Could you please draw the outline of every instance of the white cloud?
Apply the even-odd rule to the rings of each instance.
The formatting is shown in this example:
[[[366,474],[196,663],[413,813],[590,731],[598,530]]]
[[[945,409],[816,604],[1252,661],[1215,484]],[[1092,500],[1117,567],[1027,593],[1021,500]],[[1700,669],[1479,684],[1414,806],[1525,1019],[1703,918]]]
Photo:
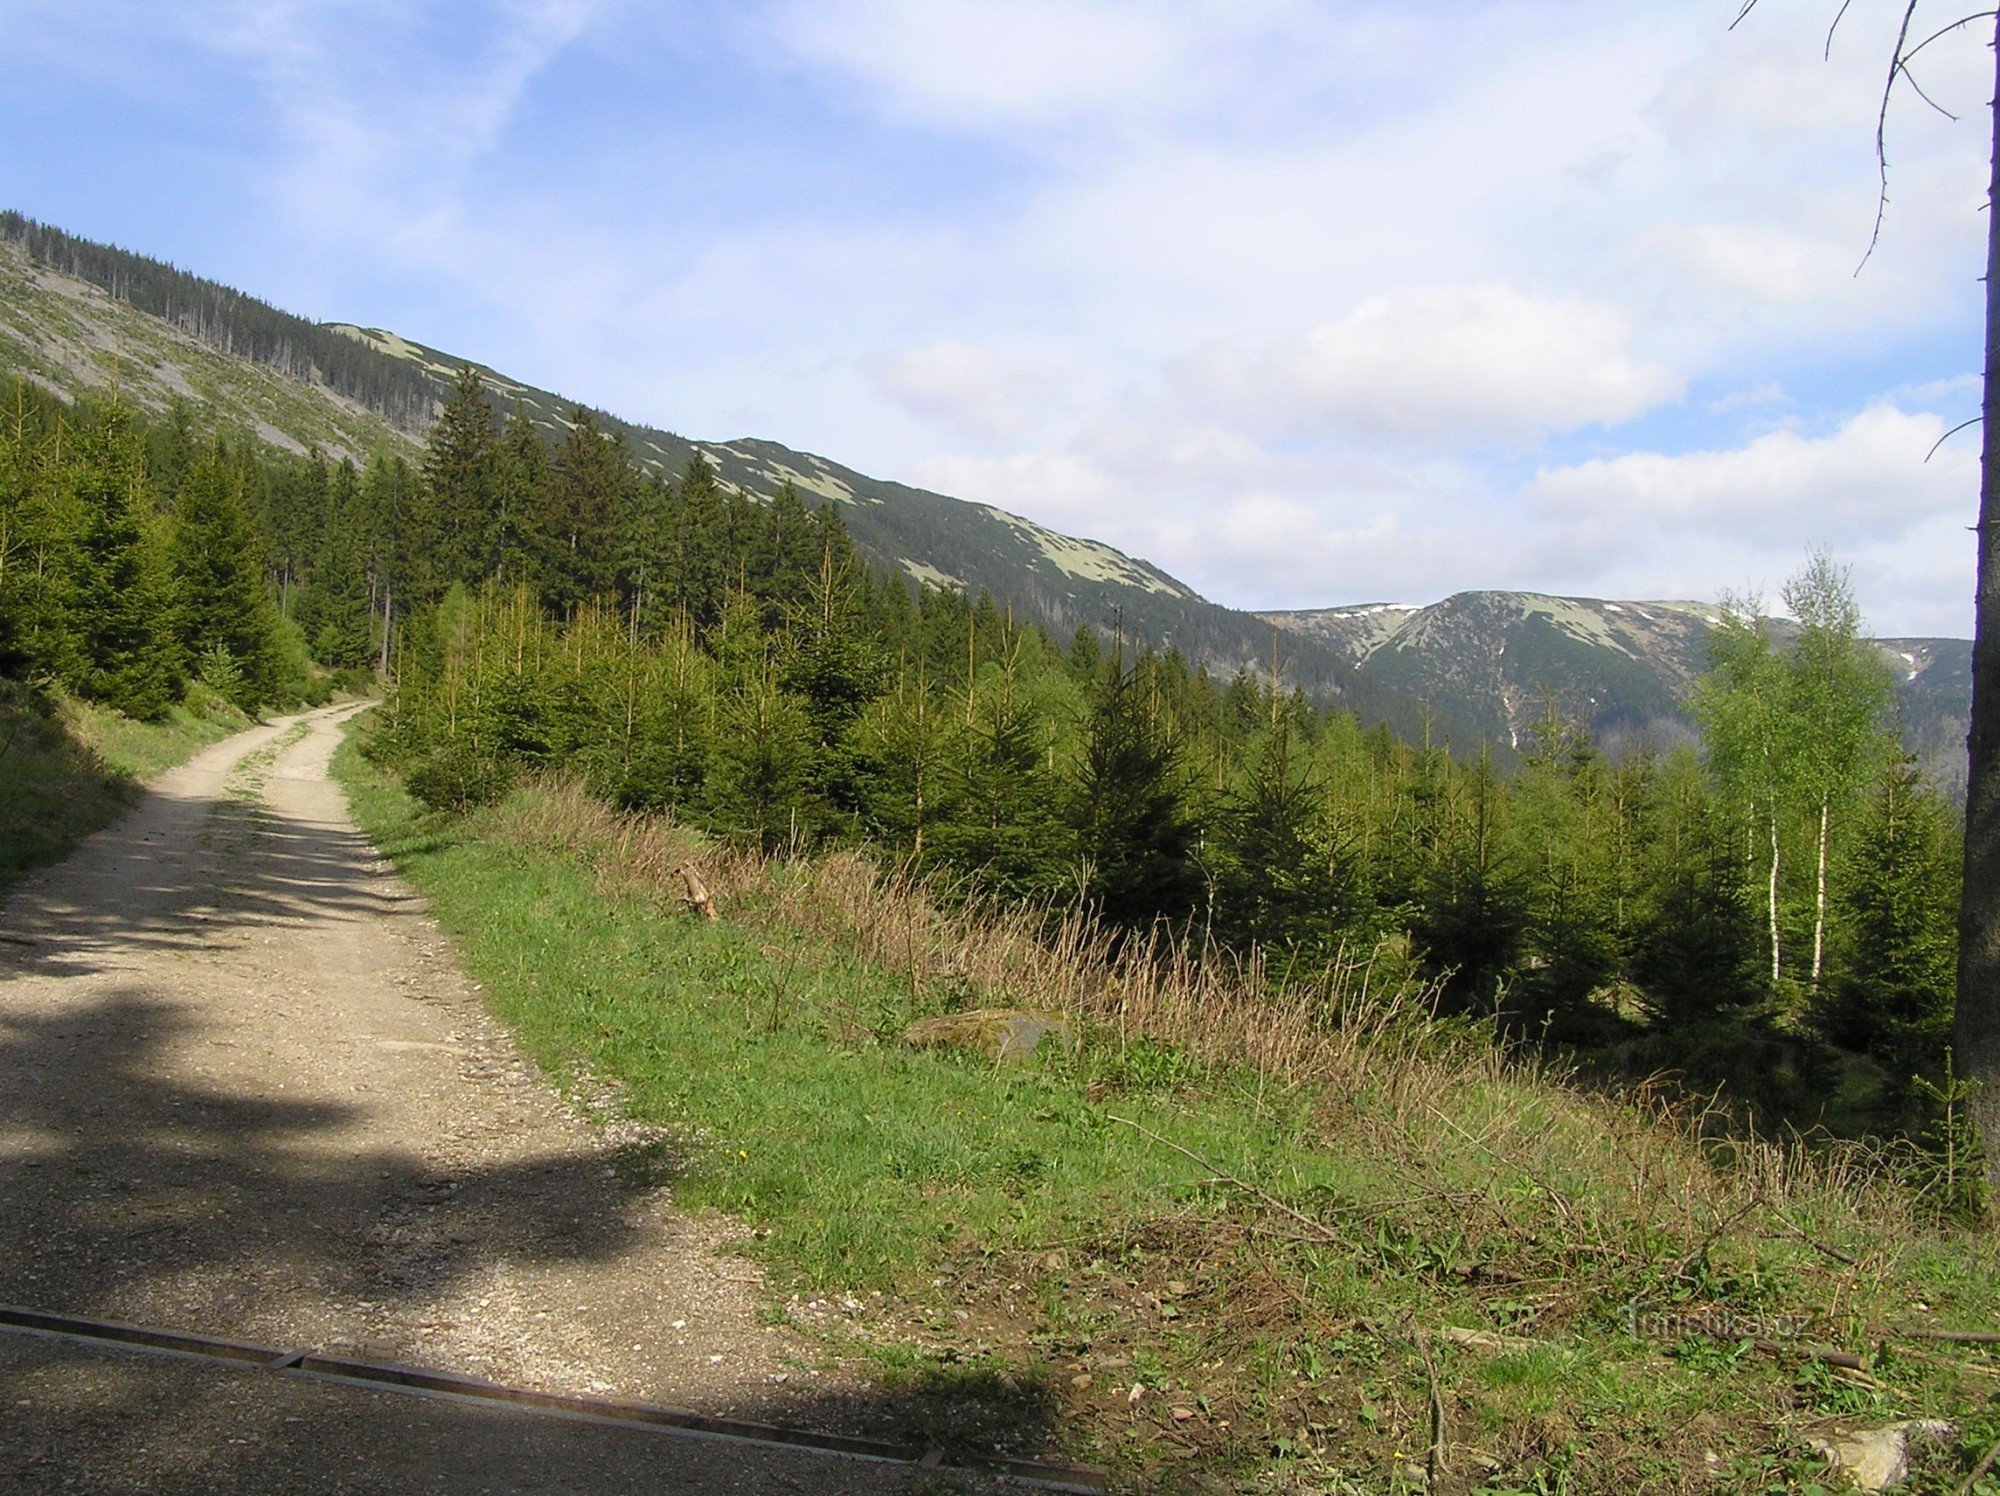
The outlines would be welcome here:
[[[1027,429],[1037,410],[1057,388],[1054,378],[1045,372],[1005,363],[986,347],[948,339],[892,358],[868,361],[866,366],[884,395],[915,414],[953,432],[982,439],[1014,438]]]
[[[1146,4],[1075,5],[1052,0],[835,0],[831,3],[787,3],[773,16],[772,31],[787,48],[816,64],[840,68],[862,79],[891,110],[952,122],[991,126],[1046,122],[1142,104],[1187,63],[1187,28],[1162,7]]]
[[[1209,349],[1185,361],[1180,373],[1191,394],[1223,402],[1257,425],[1300,431],[1340,430],[1374,437],[1472,443],[1484,440],[1514,442],[1594,424],[1615,424],[1681,394],[1681,382],[1669,370],[1630,355],[1630,331],[1620,314],[1598,303],[1535,296],[1504,285],[1412,289],[1368,299],[1345,317],[1250,355],[1226,346]]]
[[[342,236],[369,235],[415,245],[455,232],[467,172],[501,145],[509,125],[535,78],[582,35],[602,9],[602,0],[505,0],[487,7],[473,43],[426,57],[422,77],[411,77],[387,62],[421,47],[425,15],[395,6],[355,6],[328,0],[225,0],[188,10],[181,24],[203,46],[238,60],[258,82],[284,145],[272,186],[296,219]]]
[[[385,0],[192,0],[170,7],[28,0],[0,31],[0,61],[90,105],[74,126],[125,131],[114,159],[149,162],[147,128],[182,89],[203,99],[199,154],[159,155],[163,181],[231,162],[181,199],[225,202],[255,289],[315,314],[382,322],[620,411],[702,436],[766,435],[1119,543],[1233,604],[1324,603],[1488,585],[1636,594],[1781,580],[1809,541],[1828,540],[1913,618],[1927,577],[1945,574],[1972,438],[1918,462],[1943,425],[1970,411],[1966,374],[1976,368],[1987,50],[1971,35],[1928,52],[1923,83],[1968,119],[1954,126],[1907,99],[1890,115],[1891,205],[1882,245],[1855,280],[1875,208],[1874,110],[1892,6],[1854,6],[1828,64],[1821,21],[1766,4],[1733,33],[1734,0],[1611,6],[1568,0],[1434,7],[1370,0],[752,0],[726,7],[634,7],[617,0],[494,0],[458,8]],[[152,248],[204,269],[219,231],[196,226]],[[64,152],[50,200],[90,189]],[[96,220],[117,236],[128,206],[108,188]]]
[[[1525,492],[1536,514],[1547,520],[1625,547],[1642,546],[1659,531],[1778,546],[1820,543],[1846,548],[1896,538],[1923,520],[1956,510],[1970,513],[1977,495],[1976,458],[1969,452],[1940,449],[1928,463],[1924,458],[1946,429],[1938,416],[1884,405],[1865,409],[1827,436],[1811,437],[1792,430],[1774,430],[1738,448],[1680,454],[1638,453],[1539,471]]]
[[[1741,410],[1791,405],[1791,400],[1782,385],[1774,381],[1765,381],[1748,387],[1735,389],[1716,397],[1708,403],[1707,408],[1710,414],[1721,415]]]
[[[1851,285],[1861,252],[1851,240],[1813,237],[1773,225],[1703,224],[1663,229],[1646,248],[1661,254],[1716,293],[1786,306],[1820,300]]]

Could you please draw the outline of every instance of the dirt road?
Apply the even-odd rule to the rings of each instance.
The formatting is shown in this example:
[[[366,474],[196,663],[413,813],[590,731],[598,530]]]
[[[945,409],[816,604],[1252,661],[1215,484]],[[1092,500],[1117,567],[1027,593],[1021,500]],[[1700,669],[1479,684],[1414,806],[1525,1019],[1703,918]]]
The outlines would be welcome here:
[[[0,1302],[444,1368],[503,1382],[640,1399],[779,1422],[840,1427],[865,1414],[865,1392],[819,1371],[790,1332],[759,1323],[753,1267],[729,1254],[725,1227],[677,1215],[638,1137],[580,1116],[510,1047],[418,900],[356,832],[326,769],[348,706],[263,725],[216,746],[162,779],[134,813],[16,892],[0,916]],[[0,1466],[35,1485],[137,1483],[212,1490],[284,1479],[324,1489],[572,1489],[531,1459],[495,1453],[493,1421],[391,1409],[379,1430],[358,1404],[334,1415],[310,1395],[176,1370],[171,1377],[101,1356],[20,1348],[0,1352]],[[659,1488],[811,1490],[910,1490],[918,1477],[889,1467],[743,1453],[661,1436],[621,1437],[594,1485],[620,1489],[616,1460],[652,1461],[633,1480]],[[346,1442],[341,1459],[285,1465],[332,1420]],[[370,1465],[371,1439],[396,1455],[393,1469]],[[520,1447],[535,1447],[518,1418],[500,1420]],[[171,1395],[183,1374],[204,1390]]]

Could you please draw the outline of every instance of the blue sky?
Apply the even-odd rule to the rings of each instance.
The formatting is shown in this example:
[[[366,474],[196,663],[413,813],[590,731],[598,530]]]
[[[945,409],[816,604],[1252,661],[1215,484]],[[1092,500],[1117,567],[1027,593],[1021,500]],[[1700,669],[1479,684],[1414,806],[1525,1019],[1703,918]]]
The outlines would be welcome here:
[[[1875,213],[1874,113],[1900,3],[1856,0],[1823,57],[1831,0],[1766,0],[1732,32],[1738,0],[1448,0],[1424,5],[1267,0],[765,0],[761,3],[0,0],[0,204],[206,273],[307,315],[384,326],[613,410],[705,439],[763,436],[1112,542],[1238,607],[1428,600],[1478,586],[1648,598],[1776,591],[1815,544],[1848,563],[1878,632],[1969,633],[1976,435],[1925,451],[1976,407],[1990,52],[1969,32],[1928,48],[1917,77],[1956,123],[1904,90],[1889,113],[1890,203],[1878,250],[1857,277]],[[1960,12],[1925,1],[1918,21],[1943,26]]]

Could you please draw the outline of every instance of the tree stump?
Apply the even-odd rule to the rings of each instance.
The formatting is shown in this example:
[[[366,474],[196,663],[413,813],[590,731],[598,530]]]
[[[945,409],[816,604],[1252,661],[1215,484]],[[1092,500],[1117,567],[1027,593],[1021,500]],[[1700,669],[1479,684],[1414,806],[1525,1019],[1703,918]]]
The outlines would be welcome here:
[[[678,870],[684,884],[686,903],[690,910],[698,914],[706,921],[716,921],[719,917],[713,899],[699,875],[691,864],[684,864]]]

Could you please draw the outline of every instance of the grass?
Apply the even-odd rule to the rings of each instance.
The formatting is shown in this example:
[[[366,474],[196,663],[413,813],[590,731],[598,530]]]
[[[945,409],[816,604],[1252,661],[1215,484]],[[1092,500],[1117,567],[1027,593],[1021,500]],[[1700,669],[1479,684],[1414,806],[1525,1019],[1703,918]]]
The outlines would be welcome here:
[[[1702,1138],[1713,1119],[1680,1114],[1661,1095],[1602,1095],[1426,1014],[1420,993],[1368,991],[1364,966],[1290,983],[1166,947],[1113,959],[1085,926],[952,908],[851,854],[769,864],[544,784],[457,821],[422,812],[348,744],[336,761],[364,827],[425,893],[499,1010],[544,1068],[615,1085],[627,1111],[673,1138],[676,1199],[745,1219],[784,1314],[823,1335],[829,1355],[862,1359],[932,1436],[976,1444],[1031,1443],[1107,1463],[1147,1489],[1558,1491],[1796,1489],[1825,1470],[1802,1440],[1822,1428],[1917,1416],[1953,1418],[1963,1437],[1928,1456],[1911,1489],[1952,1490],[2000,1433],[2000,1359],[1979,1348],[1897,1340],[1895,1326],[1989,1327],[2000,1290],[1994,1239],[1930,1222],[1883,1157]],[[1060,1008],[1079,1024],[1081,1045],[1012,1065],[909,1049],[899,1035],[914,1018],[986,1003]],[[725,914],[707,924],[682,911],[676,869],[694,863]],[[1836,1368],[1814,1352],[1845,1350],[1864,1367]]]
[[[136,801],[144,781],[248,725],[248,719],[224,705],[209,713],[175,706],[161,722],[142,722],[60,693],[45,696],[10,683],[0,683],[0,891],[33,868],[60,860],[83,838],[116,818]]]

